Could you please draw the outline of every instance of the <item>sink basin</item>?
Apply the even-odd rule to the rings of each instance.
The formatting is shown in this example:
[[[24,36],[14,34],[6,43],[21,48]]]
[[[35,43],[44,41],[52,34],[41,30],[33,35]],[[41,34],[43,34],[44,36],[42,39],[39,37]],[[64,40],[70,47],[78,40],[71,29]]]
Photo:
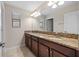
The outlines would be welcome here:
[[[57,38],[51,38],[49,39],[57,40],[61,40],[63,39]]]
[[[42,37],[44,36],[40,36],[38,37]]]

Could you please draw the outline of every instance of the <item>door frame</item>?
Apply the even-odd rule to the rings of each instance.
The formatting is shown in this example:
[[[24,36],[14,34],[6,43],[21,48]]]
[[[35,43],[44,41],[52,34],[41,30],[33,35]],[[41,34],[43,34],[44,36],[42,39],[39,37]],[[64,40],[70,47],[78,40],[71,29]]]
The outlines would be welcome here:
[[[4,48],[5,42],[5,38],[4,33],[5,35],[5,29],[4,31],[5,27],[5,21],[4,23],[5,19],[5,11],[4,13],[5,9],[4,2],[1,2],[1,26],[2,30],[1,28],[2,40],[2,57],[6,56],[5,55],[5,46]]]

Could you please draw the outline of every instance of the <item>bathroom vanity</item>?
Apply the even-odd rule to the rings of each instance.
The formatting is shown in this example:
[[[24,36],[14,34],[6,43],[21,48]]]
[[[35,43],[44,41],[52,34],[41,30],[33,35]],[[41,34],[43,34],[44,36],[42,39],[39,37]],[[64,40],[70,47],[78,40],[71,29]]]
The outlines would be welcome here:
[[[50,35],[41,33],[31,32],[25,32],[25,41],[26,47],[28,47],[36,56],[41,57],[78,57],[79,56],[79,52],[78,41],[77,39],[62,37],[61,37],[54,35]]]

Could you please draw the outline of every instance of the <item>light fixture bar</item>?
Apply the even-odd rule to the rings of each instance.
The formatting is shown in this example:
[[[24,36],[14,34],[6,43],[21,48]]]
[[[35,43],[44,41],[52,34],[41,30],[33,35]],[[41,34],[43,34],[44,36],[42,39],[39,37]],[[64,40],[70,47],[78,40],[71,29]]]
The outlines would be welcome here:
[[[39,11],[37,12],[33,12],[35,13],[31,14],[31,16],[36,17],[40,15],[41,15]]]
[[[48,2],[48,6],[52,6],[54,4],[58,2],[59,1],[52,1],[54,2],[50,1]]]
[[[55,3],[52,7],[52,8],[56,8],[57,6]]]
[[[51,1],[49,1],[48,6],[54,5],[53,4],[53,2]]]
[[[60,1],[59,0],[58,5],[63,5],[64,3],[64,1]]]

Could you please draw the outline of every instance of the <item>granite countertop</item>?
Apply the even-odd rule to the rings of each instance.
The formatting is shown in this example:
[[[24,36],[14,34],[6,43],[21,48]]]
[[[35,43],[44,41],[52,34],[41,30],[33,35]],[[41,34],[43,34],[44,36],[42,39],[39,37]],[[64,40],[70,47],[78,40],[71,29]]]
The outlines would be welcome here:
[[[62,37],[58,37],[54,35],[50,35],[41,33],[27,32],[25,32],[31,35],[37,36],[38,37],[43,38],[47,40],[52,41],[59,44],[69,47],[74,49],[79,50],[79,43],[78,39],[68,38]]]

